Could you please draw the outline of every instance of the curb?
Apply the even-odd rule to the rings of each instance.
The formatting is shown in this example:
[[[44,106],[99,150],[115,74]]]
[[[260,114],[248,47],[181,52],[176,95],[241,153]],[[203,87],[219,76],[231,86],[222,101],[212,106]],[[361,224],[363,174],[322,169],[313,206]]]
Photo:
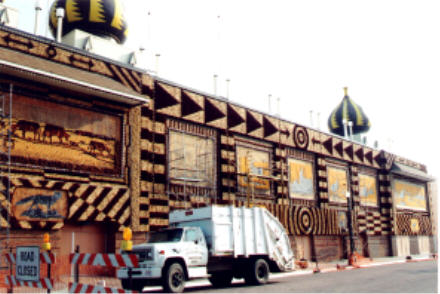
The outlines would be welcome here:
[[[398,264],[413,262],[432,261],[437,260],[434,258],[415,258],[417,259],[399,260],[384,262],[373,262],[364,264],[352,265],[341,265],[337,264],[334,268],[320,269],[314,270],[314,273],[322,273],[335,272],[345,270],[351,270],[361,268],[365,268],[381,266],[387,265]]]
[[[419,259],[411,259],[405,261],[407,262],[413,262],[426,261],[437,260],[434,258],[423,258]]]

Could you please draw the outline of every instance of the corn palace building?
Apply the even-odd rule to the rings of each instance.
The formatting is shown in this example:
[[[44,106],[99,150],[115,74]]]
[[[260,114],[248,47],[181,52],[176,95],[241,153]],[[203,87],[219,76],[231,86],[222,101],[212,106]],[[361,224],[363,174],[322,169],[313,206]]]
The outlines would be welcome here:
[[[64,8],[62,39],[57,41],[23,32],[7,24],[14,12],[1,5],[4,26],[0,26],[0,94],[1,98],[0,191],[0,217],[2,253],[21,245],[41,245],[44,232],[50,232],[52,247],[59,260],[53,268],[58,276],[71,274],[67,256],[78,244],[82,253],[109,253],[119,250],[122,228],[129,227],[134,231],[134,244],[145,241],[145,233],[168,226],[168,215],[171,210],[217,204],[242,206],[255,205],[265,206],[279,219],[290,235],[296,258],[323,261],[346,258],[349,247],[350,226],[357,252],[368,257],[401,256],[434,252],[431,215],[430,178],[424,165],[343,137],[343,119],[352,120],[354,133],[368,129],[369,123],[361,108],[346,94],[329,119],[329,127],[334,133],[323,132],[164,80],[134,66],[136,53],[126,53],[122,59],[106,57],[94,53],[93,48],[115,48],[124,52],[121,44],[126,36],[126,24],[121,13],[119,1],[56,1],[52,7],[50,24],[55,36],[61,22],[56,7]],[[114,274],[110,270],[89,268],[89,272]]]

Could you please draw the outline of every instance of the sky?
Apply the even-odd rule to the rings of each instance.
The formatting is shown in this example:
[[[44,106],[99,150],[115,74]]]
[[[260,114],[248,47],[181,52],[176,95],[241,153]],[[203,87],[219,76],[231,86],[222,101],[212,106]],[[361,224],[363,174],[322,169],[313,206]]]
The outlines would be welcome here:
[[[231,101],[268,113],[280,115],[283,119],[328,131],[327,118],[344,96],[343,87],[348,87],[348,94],[364,111],[373,125],[368,133],[368,146],[377,140],[380,148],[425,165],[430,175],[440,178],[439,137],[440,65],[440,1],[420,0],[266,0],[122,0],[130,32],[125,46],[134,49],[145,48],[142,58],[143,67],[153,71],[157,70],[160,77],[194,89],[209,93],[214,93],[214,74],[218,75],[216,90],[219,96],[228,96]],[[4,0],[5,4],[20,9],[19,29],[33,33],[35,0]],[[47,15],[39,30],[40,36],[47,33]],[[54,0],[40,0],[45,7]],[[155,54],[161,54],[157,64]],[[271,104],[268,98],[272,94]]]

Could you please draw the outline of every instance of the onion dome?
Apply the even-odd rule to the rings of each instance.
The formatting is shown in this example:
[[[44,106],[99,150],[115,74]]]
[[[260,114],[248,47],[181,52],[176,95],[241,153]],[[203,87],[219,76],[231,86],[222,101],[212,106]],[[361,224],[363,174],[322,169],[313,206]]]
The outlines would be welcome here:
[[[77,29],[102,37],[110,37],[120,44],[124,43],[127,33],[127,25],[123,15],[121,0],[55,0],[51,7],[49,25],[52,33],[55,37],[57,28],[56,8],[64,8],[65,12],[65,16],[63,20],[63,25],[62,32],[63,36],[75,29]]]
[[[343,121],[345,120],[354,122],[353,123],[352,131],[354,135],[366,132],[370,129],[371,124],[369,120],[363,111],[361,107],[356,104],[347,94],[347,88],[344,88],[345,94],[343,100],[331,114],[328,120],[328,125],[330,132],[344,137],[344,126]]]

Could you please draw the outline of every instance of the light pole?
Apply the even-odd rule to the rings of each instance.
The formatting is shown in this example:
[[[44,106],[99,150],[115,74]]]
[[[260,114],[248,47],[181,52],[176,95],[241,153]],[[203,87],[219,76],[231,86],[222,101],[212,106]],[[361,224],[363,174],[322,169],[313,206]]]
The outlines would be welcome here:
[[[348,139],[348,121],[345,117],[342,121],[343,122],[344,138],[347,139]]]
[[[65,16],[65,11],[63,8],[59,7],[60,8],[56,8],[57,27],[56,37],[56,41],[60,43],[61,43],[62,39],[62,33],[63,19]]]

